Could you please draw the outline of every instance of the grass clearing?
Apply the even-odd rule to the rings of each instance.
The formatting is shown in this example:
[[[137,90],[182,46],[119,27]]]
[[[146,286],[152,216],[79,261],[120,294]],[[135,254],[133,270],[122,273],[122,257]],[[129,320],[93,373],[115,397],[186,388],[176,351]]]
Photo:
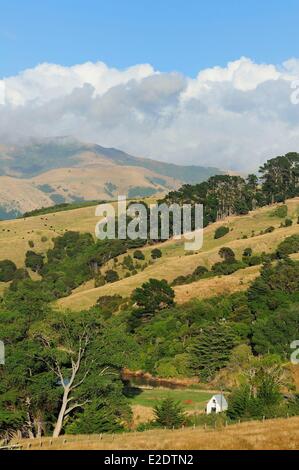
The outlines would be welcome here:
[[[185,389],[174,389],[154,388],[152,389],[139,389],[140,393],[137,393],[134,397],[130,399],[131,406],[138,405],[145,407],[149,407],[153,408],[157,404],[159,400],[162,400],[166,398],[171,398],[177,401],[181,402],[186,411],[203,411],[207,402],[214,394],[206,391],[195,390]]]

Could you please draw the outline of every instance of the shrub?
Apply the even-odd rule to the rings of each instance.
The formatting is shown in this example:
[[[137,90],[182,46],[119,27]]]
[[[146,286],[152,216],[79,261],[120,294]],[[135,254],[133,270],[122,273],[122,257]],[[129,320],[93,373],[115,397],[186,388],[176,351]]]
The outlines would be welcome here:
[[[105,281],[108,283],[112,283],[117,281],[119,280],[119,276],[117,272],[113,270],[108,270],[106,273],[105,277]]]
[[[278,258],[282,258],[290,254],[299,252],[299,235],[297,234],[288,237],[278,245],[277,252],[277,256]]]
[[[29,247],[32,248],[35,246],[34,243],[34,241],[33,240],[29,240],[28,243]]]
[[[284,227],[289,227],[293,225],[293,223],[292,219],[288,218],[286,218],[284,223]]]
[[[270,233],[272,233],[275,229],[275,227],[271,226],[267,228],[266,228],[263,233],[265,234]]]
[[[193,275],[197,277],[200,277],[206,274],[207,272],[208,274],[208,269],[206,267],[202,266],[199,266],[194,270]]]
[[[256,255],[255,255],[251,257],[250,257],[247,262],[249,266],[256,266],[262,263],[262,258],[260,256]]]
[[[214,235],[214,239],[218,239],[223,237],[224,236],[228,233],[229,233],[229,227],[223,226],[221,226],[217,228]]]
[[[285,218],[288,214],[288,209],[287,205],[283,205],[279,206],[272,211],[270,215],[271,215],[271,217]]]
[[[7,260],[4,260],[0,261],[0,282],[7,282],[12,281],[14,277],[17,270],[15,263],[10,260],[5,259]]]
[[[151,255],[152,259],[157,259],[162,257],[162,253],[160,249],[156,248],[151,251]]]
[[[124,268],[130,270],[128,271],[133,271],[135,267],[134,268],[134,263],[132,257],[129,255],[125,257],[122,264]]]
[[[227,247],[222,247],[219,251],[219,256],[223,259],[225,263],[231,263],[235,262],[235,254],[233,250],[231,248]]]
[[[41,242],[44,243],[48,241],[48,238],[46,236],[42,236],[41,238]]]
[[[95,277],[95,286],[96,288],[105,285],[106,281],[104,276],[100,274]]]
[[[143,251],[137,250],[135,252],[134,250],[133,257],[134,259],[143,260],[145,259],[145,257],[143,253],[141,252]]]

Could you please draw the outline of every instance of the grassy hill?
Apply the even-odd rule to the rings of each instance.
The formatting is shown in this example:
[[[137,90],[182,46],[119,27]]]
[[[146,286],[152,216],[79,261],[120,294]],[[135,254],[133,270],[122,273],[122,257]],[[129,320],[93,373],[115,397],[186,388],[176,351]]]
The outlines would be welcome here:
[[[195,253],[188,253],[184,251],[183,240],[171,240],[158,245],[163,254],[162,258],[157,260],[143,271],[135,275],[98,288],[94,288],[94,282],[90,281],[76,289],[71,296],[59,300],[57,304],[60,308],[66,308],[78,310],[94,305],[98,298],[103,295],[117,293],[125,297],[129,295],[136,287],[152,277],[173,281],[178,275],[189,275],[199,264],[209,267],[219,260],[218,252],[221,246],[231,247],[239,258],[245,248],[251,247],[255,253],[270,252],[286,237],[299,232],[299,225],[296,224],[299,211],[299,197],[287,201],[289,217],[293,218],[293,227],[279,228],[282,220],[277,215],[273,216],[275,206],[265,207],[252,212],[245,216],[233,216],[204,228],[204,244],[201,250]],[[73,210],[26,218],[0,222],[0,259],[10,259],[16,263],[19,268],[24,265],[25,252],[29,249],[29,241],[33,242],[35,251],[45,253],[52,245],[52,238],[62,234],[69,230],[94,233],[94,228],[97,221],[94,205]],[[193,297],[208,297],[226,292],[246,289],[251,281],[258,275],[259,267],[251,267],[237,272],[229,276],[223,276],[220,283],[218,278],[204,279],[185,286],[179,286],[175,288],[177,301],[181,303]],[[230,231],[225,237],[215,240],[214,235],[216,228],[221,225],[229,226]],[[276,228],[273,232],[260,235],[269,225]],[[148,261],[152,247],[142,249]],[[0,292],[6,287],[0,282]],[[120,266],[117,268],[122,277],[123,273]],[[119,257],[119,265],[121,265],[123,257]],[[106,268],[111,267],[111,262]]]
[[[272,252],[284,238],[299,232],[299,227],[296,223],[299,207],[299,198],[287,201],[289,216],[293,217],[295,222],[292,227],[279,228],[281,221],[280,217],[273,217],[274,207],[266,207],[255,211],[246,216],[229,217],[223,221],[212,224],[204,230],[204,244],[200,252],[192,254],[184,252],[183,241],[170,240],[158,246],[164,255],[143,271],[128,278],[124,278],[117,282],[100,287],[94,289],[92,281],[81,287],[70,296],[59,300],[57,306],[77,310],[94,305],[99,297],[105,295],[119,294],[125,297],[130,295],[133,290],[144,282],[151,278],[165,279],[172,282],[178,276],[191,274],[198,265],[210,267],[220,259],[218,253],[221,246],[227,246],[233,249],[239,258],[246,247],[251,247],[255,253]],[[192,284],[175,287],[176,299],[180,304],[194,297],[203,298],[225,293],[230,293],[240,290],[245,290],[250,282],[256,278],[259,272],[259,267],[251,267],[240,271],[228,276],[222,276],[220,283],[218,278],[204,279]],[[230,231],[225,237],[215,240],[214,235],[216,228],[224,224],[230,227]],[[271,225],[277,228],[271,233],[259,235],[260,231],[264,230]],[[148,260],[150,255],[151,247],[147,247],[143,250]],[[251,236],[253,230],[255,230],[255,236]],[[244,235],[249,237],[243,240]]]
[[[101,450],[136,450],[140,449],[147,450],[170,450],[174,449],[183,450],[269,450],[299,450],[299,417],[271,420],[263,422],[255,421],[232,425],[215,430],[199,428],[189,428],[178,430],[155,430],[139,433],[129,433],[117,435],[103,435],[63,436],[57,439],[45,438],[32,440],[14,441],[19,443],[24,450]]]

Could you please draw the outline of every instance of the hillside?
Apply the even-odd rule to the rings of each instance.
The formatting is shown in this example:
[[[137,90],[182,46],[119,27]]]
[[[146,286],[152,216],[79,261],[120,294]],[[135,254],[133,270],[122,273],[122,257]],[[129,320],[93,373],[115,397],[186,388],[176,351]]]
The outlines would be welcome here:
[[[158,246],[163,254],[161,259],[156,260],[154,264],[135,275],[101,287],[93,288],[92,281],[81,287],[70,296],[59,300],[56,304],[62,308],[67,308],[75,310],[92,307],[100,296],[118,294],[127,297],[137,287],[151,278],[165,279],[171,281],[181,275],[188,275],[199,265],[209,267],[219,260],[218,252],[221,246],[227,246],[233,249],[237,257],[241,257],[243,250],[248,247],[252,248],[255,253],[272,252],[284,238],[299,232],[299,227],[296,223],[292,227],[278,228],[282,219],[272,216],[275,205],[254,211],[246,216],[233,216],[204,228],[204,244],[200,252],[192,254],[184,253],[183,241],[170,240]],[[229,276],[222,276],[220,283],[218,278],[204,279],[192,284],[175,287],[176,299],[180,304],[194,297],[203,298],[246,289],[259,273],[259,267],[254,266],[237,272]],[[296,219],[299,209],[299,198],[287,201],[289,215]],[[225,237],[215,240],[214,235],[216,228],[221,225],[226,225],[230,227],[230,231]],[[260,231],[267,229],[270,225],[274,225],[278,229],[270,233],[259,235]],[[151,247],[146,247],[143,251],[149,260]],[[251,238],[251,232],[254,225],[256,235]],[[249,238],[243,239],[244,234]]]
[[[201,428],[177,430],[157,430],[140,433],[130,433],[118,435],[90,436],[64,436],[58,439],[43,438],[42,440],[36,440],[14,441],[22,446],[23,450],[98,450],[102,449],[109,450],[143,449],[160,450],[169,450],[173,449],[184,450],[212,450],[216,449],[221,450],[299,450],[299,417],[294,418],[271,420],[262,423],[258,421],[233,425],[217,430],[205,430]]]
[[[21,145],[8,147],[0,146],[0,218],[12,218],[25,212],[59,203],[89,200],[108,200],[116,198],[118,194],[124,194],[130,197],[142,197],[165,192],[179,187],[183,183],[190,183],[203,181],[212,175],[223,172],[215,168],[207,168],[199,166],[181,166],[143,158],[134,157],[116,149],[102,147],[98,145],[83,143],[71,138],[58,138],[39,141],[33,140]]]
[[[90,281],[78,288],[71,296],[58,300],[59,307],[74,309],[88,308],[93,305],[100,296],[115,293],[127,296],[138,286],[151,277],[164,278],[171,281],[180,275],[188,275],[200,264],[209,267],[219,259],[218,252],[220,247],[224,245],[232,248],[239,258],[246,247],[251,247],[255,253],[269,252],[273,250],[283,238],[299,232],[299,227],[295,222],[292,227],[280,228],[271,233],[259,235],[260,231],[264,230],[271,225],[279,227],[281,219],[272,215],[275,206],[270,206],[253,211],[245,216],[234,216],[228,217],[223,221],[212,224],[204,229],[204,244],[200,252],[192,254],[184,252],[182,241],[170,240],[159,245],[164,256],[155,263],[136,275],[102,287],[94,288],[94,281]],[[0,222],[0,259],[8,258],[15,262],[18,267],[24,266],[25,252],[29,249],[29,240],[33,241],[35,251],[45,253],[52,245],[52,238],[63,234],[67,230],[94,233],[94,227],[97,221],[95,214],[95,207],[92,206],[58,213]],[[259,267],[252,267],[239,271],[229,276],[223,276],[220,284],[217,278],[200,280],[196,283],[175,287],[177,301],[181,303],[193,297],[207,297],[226,292],[246,289],[248,285],[259,273]],[[299,198],[287,200],[289,216],[296,222],[299,210]],[[214,235],[216,228],[221,225],[227,225],[231,230],[225,237],[215,240]],[[151,247],[146,247],[142,250],[148,260],[150,257]],[[0,294],[5,287],[5,283],[0,283]],[[256,236],[251,237],[251,232],[254,225]]]

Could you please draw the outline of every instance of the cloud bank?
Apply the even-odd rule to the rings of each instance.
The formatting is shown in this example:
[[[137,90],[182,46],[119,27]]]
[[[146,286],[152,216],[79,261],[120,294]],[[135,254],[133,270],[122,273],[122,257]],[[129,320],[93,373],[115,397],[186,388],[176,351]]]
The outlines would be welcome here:
[[[290,151],[299,151],[299,106],[291,103],[292,82],[299,79],[299,59],[291,59],[278,66],[267,64],[257,64],[247,58],[228,63],[226,67],[216,67],[200,71],[195,79],[176,73],[161,73],[148,64],[141,64],[122,70],[107,67],[103,62],[89,63],[68,67],[45,63],[14,76],[0,80],[0,143],[14,142],[27,137],[48,137],[71,135],[78,139],[97,143],[104,146],[120,148],[134,155],[185,164],[207,165],[244,172],[254,170],[268,158]]]

